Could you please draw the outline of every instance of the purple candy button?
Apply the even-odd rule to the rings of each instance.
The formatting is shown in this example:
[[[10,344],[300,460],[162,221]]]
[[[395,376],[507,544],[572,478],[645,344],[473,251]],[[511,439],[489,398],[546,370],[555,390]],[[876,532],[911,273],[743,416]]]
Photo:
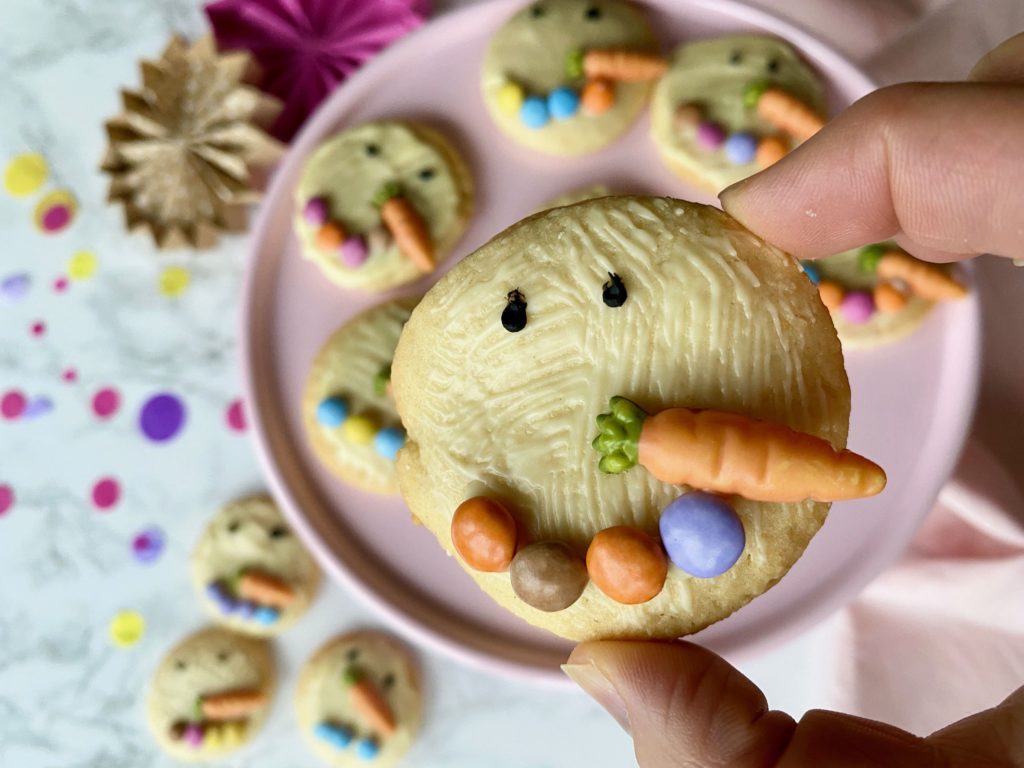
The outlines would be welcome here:
[[[730,505],[721,497],[706,492],[690,492],[679,497],[663,511],[659,524],[662,540],[671,561],[678,567],[691,575],[703,578],[711,578],[725,573],[736,563],[743,551],[745,544],[745,532],[741,521]]]
[[[844,296],[841,305],[841,311],[844,319],[851,324],[864,324],[870,320],[875,310],[874,300],[871,293],[864,291],[851,291]]]
[[[198,724],[189,724],[185,729],[183,733],[183,740],[188,744],[194,748],[198,748],[202,745],[203,739],[203,730]]]
[[[132,544],[133,554],[137,561],[148,564],[156,561],[163,552],[165,541],[164,533],[159,527],[153,526],[140,531],[133,539]]]
[[[149,440],[156,442],[163,442],[171,439],[179,432],[185,421],[185,407],[182,401],[172,394],[164,393],[152,397],[144,403],[139,418],[139,425],[142,432]]]
[[[696,142],[703,150],[712,151],[718,149],[725,141],[726,137],[724,129],[718,124],[710,121],[703,121],[698,124],[696,131]]]
[[[328,217],[328,208],[327,201],[321,197],[315,197],[308,200],[305,205],[303,211],[303,217],[306,223],[313,227],[318,227],[326,222]]]
[[[345,239],[342,244],[340,250],[340,256],[342,263],[349,267],[356,268],[360,267],[366,260],[368,256],[368,250],[366,242],[362,236],[353,236]]]

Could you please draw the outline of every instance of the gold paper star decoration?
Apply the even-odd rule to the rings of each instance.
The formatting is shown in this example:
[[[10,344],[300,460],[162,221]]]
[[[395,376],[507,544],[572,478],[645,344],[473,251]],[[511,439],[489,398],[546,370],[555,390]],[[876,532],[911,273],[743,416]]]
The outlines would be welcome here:
[[[184,247],[203,249],[216,245],[220,232],[238,232],[246,230],[249,204],[259,198],[258,188],[285,148],[263,130],[280,112],[281,103],[247,84],[255,74],[251,56],[244,52],[218,53],[212,37],[207,36],[190,46],[181,38],[173,37],[158,61],[141,61],[142,88],[122,91],[123,112],[105,124],[109,145],[100,168],[111,177],[107,201],[124,205],[126,227],[131,231],[146,230],[161,249]]]

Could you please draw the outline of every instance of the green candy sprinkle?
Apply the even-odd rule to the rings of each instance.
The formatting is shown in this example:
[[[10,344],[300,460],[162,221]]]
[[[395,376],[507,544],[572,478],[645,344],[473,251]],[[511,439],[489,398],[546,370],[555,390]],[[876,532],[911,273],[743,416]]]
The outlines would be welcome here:
[[[342,677],[343,684],[347,686],[352,686],[358,683],[363,678],[363,674],[361,670],[354,666],[347,666],[343,672]]]
[[[596,420],[600,432],[590,444],[602,457],[599,462],[599,469],[606,474],[617,474],[628,470],[638,463],[638,443],[643,424],[647,416],[646,412],[630,400],[617,396],[611,398],[609,402],[610,411],[599,415]]]
[[[388,385],[391,379],[391,365],[390,363],[383,366],[377,373],[374,378],[373,388],[376,395],[382,397],[386,395]]]
[[[879,263],[886,250],[882,245],[875,244],[864,247],[860,250],[858,258],[858,264],[861,271],[865,273],[874,273],[877,269]]]
[[[745,106],[750,109],[756,108],[759,100],[764,93],[770,86],[768,80],[757,80],[747,85],[744,90],[743,95],[743,101]]]
[[[382,207],[388,200],[401,195],[401,186],[396,182],[386,182],[373,197],[373,204],[378,207]]]
[[[569,78],[578,78],[583,76],[584,72],[584,53],[582,49],[575,49],[568,54],[566,60],[566,72]]]

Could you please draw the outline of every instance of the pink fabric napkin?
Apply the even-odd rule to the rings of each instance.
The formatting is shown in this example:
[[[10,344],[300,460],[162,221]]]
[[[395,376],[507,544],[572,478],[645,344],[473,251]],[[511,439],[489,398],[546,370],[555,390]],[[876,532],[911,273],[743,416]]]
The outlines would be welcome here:
[[[874,581],[841,615],[822,705],[894,724],[923,736],[965,716],[993,706],[1024,683],[1024,497],[994,456],[977,441],[968,444],[955,474],[901,562]],[[1024,2],[1017,0],[883,0],[755,0],[771,11],[786,16],[857,61],[882,85],[900,81],[962,79],[982,55],[1013,34],[1024,31]],[[1018,328],[997,300],[986,303],[985,320],[988,327],[985,397],[997,382],[993,366],[1014,355],[1014,349],[993,346],[991,339],[1003,328]],[[1002,388],[1002,405],[1024,409],[1018,373],[1010,389]],[[985,269],[1004,265],[981,264],[979,282],[985,283]]]

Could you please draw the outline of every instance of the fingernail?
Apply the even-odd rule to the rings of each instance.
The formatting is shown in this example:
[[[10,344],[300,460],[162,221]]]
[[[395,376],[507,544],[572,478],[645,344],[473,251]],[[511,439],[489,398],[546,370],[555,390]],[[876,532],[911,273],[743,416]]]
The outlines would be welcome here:
[[[592,662],[577,664],[565,664],[561,666],[563,672],[601,705],[619,724],[628,734],[631,730],[626,709],[624,702],[611,682]]]

